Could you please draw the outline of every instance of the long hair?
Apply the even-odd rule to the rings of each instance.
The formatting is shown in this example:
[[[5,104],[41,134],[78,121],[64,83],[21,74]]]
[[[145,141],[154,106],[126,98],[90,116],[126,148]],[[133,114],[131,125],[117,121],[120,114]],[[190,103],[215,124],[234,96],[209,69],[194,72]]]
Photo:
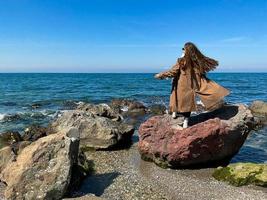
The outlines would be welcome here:
[[[194,65],[192,66],[198,68],[199,72],[202,74],[203,74],[210,71],[215,69],[218,66],[219,62],[211,58],[204,56],[197,47],[193,43],[189,42],[187,42],[184,46],[185,51],[185,55],[184,58],[186,63],[189,62],[190,62]],[[185,66],[184,66],[185,68],[187,67]]]

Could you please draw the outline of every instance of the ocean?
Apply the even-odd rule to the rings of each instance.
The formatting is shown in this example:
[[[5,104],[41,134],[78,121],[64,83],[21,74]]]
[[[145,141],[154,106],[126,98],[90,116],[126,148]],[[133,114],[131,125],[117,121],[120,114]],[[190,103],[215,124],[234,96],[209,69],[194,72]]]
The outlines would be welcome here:
[[[74,73],[70,74],[58,73],[53,74],[25,73],[4,74],[0,74],[0,133],[9,130],[14,130],[22,132],[26,127],[32,124],[46,125],[62,110],[69,109],[79,102],[102,103],[107,103],[116,98],[124,98],[136,100],[142,102],[146,105],[157,104],[161,104],[168,105],[169,97],[171,86],[171,80],[155,80],[152,73],[122,73],[94,74],[84,74]],[[229,103],[243,103],[249,105],[252,101],[257,100],[267,101],[267,73],[211,73],[207,76],[228,89],[232,92],[225,100]],[[252,132],[238,154],[232,160],[232,162],[263,162],[267,163],[267,127],[260,130]]]

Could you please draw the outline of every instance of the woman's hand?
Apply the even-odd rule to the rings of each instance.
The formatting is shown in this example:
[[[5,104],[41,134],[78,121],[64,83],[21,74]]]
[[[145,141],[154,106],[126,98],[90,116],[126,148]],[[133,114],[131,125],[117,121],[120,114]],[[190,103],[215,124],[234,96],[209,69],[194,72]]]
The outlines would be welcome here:
[[[162,75],[159,73],[155,75],[154,78],[159,79],[163,79]]]

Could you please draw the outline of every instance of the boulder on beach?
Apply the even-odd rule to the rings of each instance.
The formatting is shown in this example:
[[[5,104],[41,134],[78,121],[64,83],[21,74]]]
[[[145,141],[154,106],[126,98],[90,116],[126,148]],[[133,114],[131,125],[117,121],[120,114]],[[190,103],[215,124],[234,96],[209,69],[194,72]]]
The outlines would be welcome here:
[[[27,199],[31,200],[40,199],[61,199],[66,194],[71,178],[72,167],[77,161],[79,142],[77,138],[69,137],[64,133],[57,133],[41,138],[25,147],[17,156],[16,160],[9,162],[7,166],[0,172],[0,180],[6,184],[5,195],[5,199]]]
[[[134,127],[128,124],[121,121],[115,121],[108,117],[101,115],[100,116],[94,112],[93,112],[79,108],[79,109],[71,111],[66,111],[51,124],[51,128],[56,131],[67,131],[72,128],[76,128],[79,132],[80,144],[81,149],[85,150],[93,148],[96,149],[107,149],[126,145],[131,142],[131,137],[134,132]]]
[[[77,108],[77,110],[79,110],[87,112],[93,114],[97,116],[105,117],[113,120],[114,121],[120,121],[122,120],[122,116],[108,105],[106,104],[93,104],[81,103]]]
[[[253,101],[249,108],[252,112],[252,113],[255,117],[259,118],[260,122],[258,123],[262,124],[266,124],[267,122],[267,102],[261,101]]]
[[[248,185],[251,184],[259,186],[267,187],[267,164],[246,163],[234,163],[236,164],[231,164],[226,167],[219,167],[214,171],[213,176],[216,179],[220,181],[224,181],[230,183],[231,185],[238,186]]]
[[[208,113],[204,113],[190,118],[190,127],[186,129],[182,129],[179,125],[182,121],[181,119],[172,119],[170,115],[157,116],[151,117],[140,126],[139,131],[139,151],[143,159],[153,161],[157,164],[163,167],[179,168],[180,167],[191,167],[205,165],[213,165],[217,163],[226,162],[236,154],[242,146],[248,135],[255,125],[255,122],[250,110],[245,105],[239,104],[241,105],[227,105],[220,109]]]

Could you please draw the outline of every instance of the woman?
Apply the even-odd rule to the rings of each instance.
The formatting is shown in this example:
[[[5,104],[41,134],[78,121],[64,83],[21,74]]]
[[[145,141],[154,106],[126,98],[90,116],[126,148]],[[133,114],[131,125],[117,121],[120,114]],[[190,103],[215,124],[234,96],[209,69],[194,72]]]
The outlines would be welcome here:
[[[183,128],[187,128],[190,115],[191,112],[196,110],[196,95],[198,95],[203,103],[206,110],[212,110],[218,106],[225,96],[229,94],[229,91],[206,77],[206,73],[210,71],[215,69],[218,64],[216,60],[210,58],[203,55],[193,43],[189,42],[185,44],[183,49],[184,53],[182,57],[178,59],[176,64],[169,70],[155,75],[155,78],[161,79],[168,78],[173,78],[172,89],[170,100],[170,110],[173,114],[173,117],[176,117],[176,112],[181,113],[185,118],[183,124]]]

